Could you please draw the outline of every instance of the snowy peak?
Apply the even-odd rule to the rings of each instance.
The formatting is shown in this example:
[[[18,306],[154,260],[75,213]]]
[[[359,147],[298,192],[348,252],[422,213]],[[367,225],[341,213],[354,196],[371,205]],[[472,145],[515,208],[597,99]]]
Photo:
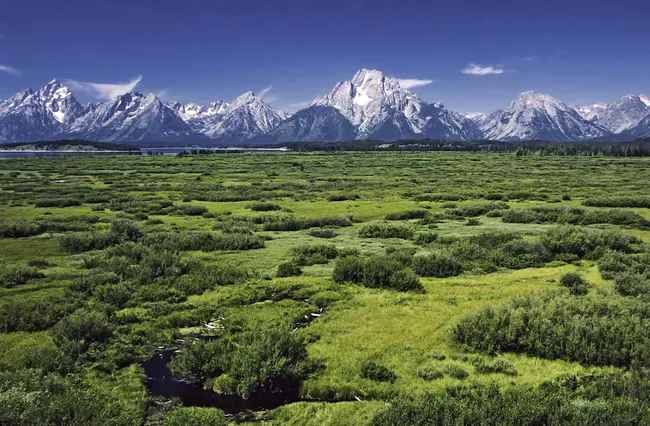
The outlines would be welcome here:
[[[575,107],[582,117],[590,120],[614,133],[621,133],[635,126],[650,114],[650,99],[644,95],[626,95],[611,105],[599,104],[589,106]]]
[[[492,114],[489,120],[482,125],[486,139],[510,141],[517,140],[536,140],[569,141],[599,137],[608,134],[606,130],[586,120],[573,108],[563,103],[550,95],[534,91],[528,91],[521,94],[509,107],[497,114]]]
[[[427,118],[418,116],[425,103],[409,90],[401,88],[398,79],[385,76],[381,71],[372,69],[361,69],[355,73],[351,80],[339,82],[329,94],[315,98],[311,105],[327,106],[336,108],[357,130],[359,138],[410,138],[422,133],[422,128],[425,124]]]

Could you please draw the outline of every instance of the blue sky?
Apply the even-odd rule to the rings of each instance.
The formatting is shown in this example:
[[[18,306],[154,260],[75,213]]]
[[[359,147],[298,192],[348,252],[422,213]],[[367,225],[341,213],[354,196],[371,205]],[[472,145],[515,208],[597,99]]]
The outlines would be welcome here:
[[[272,86],[264,98],[273,105],[291,110],[330,90],[339,80],[348,80],[360,68],[378,68],[388,75],[408,79],[433,80],[433,83],[412,89],[427,101],[441,101],[450,108],[461,112],[488,111],[507,106],[522,90],[544,91],[568,103],[610,102],[627,93],[650,93],[650,4],[644,0],[517,1],[329,0],[0,0],[0,98],[6,98],[23,89],[40,87],[53,78],[104,84],[128,83],[141,76],[136,91],[159,93],[166,99],[200,103],[216,100],[230,100],[249,89],[258,92]],[[86,103],[100,95],[81,82],[75,90],[77,98]]]

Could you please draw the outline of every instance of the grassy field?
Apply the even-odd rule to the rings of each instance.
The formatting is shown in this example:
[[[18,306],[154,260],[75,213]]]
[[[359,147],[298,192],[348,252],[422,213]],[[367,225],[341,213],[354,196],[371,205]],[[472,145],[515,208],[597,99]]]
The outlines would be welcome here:
[[[459,386],[496,387],[502,391],[537,388],[541,383],[557,383],[568,378],[634,374],[650,349],[628,340],[650,339],[645,298],[650,292],[650,196],[650,160],[642,158],[573,157],[479,153],[277,153],[177,156],[137,156],[13,159],[0,161],[0,402],[0,424],[175,424],[171,414],[180,403],[149,394],[139,362],[163,350],[192,344],[196,335],[217,334],[220,338],[194,351],[183,349],[172,367],[177,374],[200,379],[208,389],[245,398],[273,387],[276,378],[291,376],[300,382],[300,400],[280,407],[205,420],[203,424],[259,422],[273,424],[314,425],[409,424],[394,401],[443,394]],[[537,319],[553,322],[556,303],[569,323],[576,316],[594,320],[567,331],[558,325],[551,343],[531,331]],[[581,274],[585,291],[559,281],[572,271]],[[255,330],[277,330],[277,342],[267,342]],[[549,297],[548,311],[532,310],[538,297]],[[602,340],[590,342],[599,356],[579,346],[598,333]],[[515,309],[527,315],[526,326],[516,328]],[[603,331],[592,326],[612,320],[619,328]],[[625,359],[607,355],[613,346],[629,354]],[[529,298],[522,309],[512,305],[513,298]],[[613,401],[612,413],[629,411]],[[644,408],[647,402],[634,399],[629,405]],[[631,337],[623,342],[615,341],[617,335]]]

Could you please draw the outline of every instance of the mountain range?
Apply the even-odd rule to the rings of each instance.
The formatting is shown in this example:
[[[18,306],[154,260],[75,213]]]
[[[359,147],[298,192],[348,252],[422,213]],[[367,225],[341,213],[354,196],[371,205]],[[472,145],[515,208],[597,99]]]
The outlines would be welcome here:
[[[231,102],[217,101],[204,105],[164,102],[155,95],[130,92],[98,104],[81,105],[68,87],[54,79],[36,92],[28,89],[0,102],[0,143],[26,142],[72,138],[106,142],[150,143],[165,142],[234,145],[245,143],[278,143],[296,141],[337,141],[359,139],[386,140],[408,139],[477,140],[523,141],[528,140],[573,141],[599,139],[628,140],[650,136],[650,99],[644,95],[627,95],[612,104],[570,106],[546,94],[533,91],[524,92],[506,108],[489,114],[462,114],[449,110],[440,102],[429,103],[401,85],[398,79],[385,76],[381,71],[361,69],[350,80],[339,82],[332,91],[313,100],[309,106],[292,114],[271,107],[260,97],[249,91]]]

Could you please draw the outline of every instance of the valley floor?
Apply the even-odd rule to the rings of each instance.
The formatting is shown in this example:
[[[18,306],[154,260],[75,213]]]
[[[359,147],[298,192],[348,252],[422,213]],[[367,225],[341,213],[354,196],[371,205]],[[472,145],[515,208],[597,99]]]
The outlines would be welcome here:
[[[460,387],[482,389],[495,385],[499,392],[538,389],[541,383],[553,383],[566,401],[599,400],[603,422],[620,412],[633,419],[649,402],[639,396],[601,394],[565,387],[567,380],[634,375],[650,351],[632,340],[650,339],[645,298],[650,292],[650,196],[650,159],[469,153],[271,153],[9,159],[0,161],[0,398],[0,424],[184,424],[203,418],[203,424],[258,423],[298,425],[405,424],[418,420],[403,413],[427,395],[445,395]],[[300,381],[299,400],[268,410],[233,413],[181,410],[178,400],[150,394],[140,363],[163,350],[182,347],[171,370],[220,393],[245,397],[271,389],[281,376]],[[557,402],[567,422],[589,419],[592,411],[562,411],[574,403]],[[579,272],[586,290],[568,284],[567,273]],[[636,274],[634,290],[625,290],[622,274]],[[503,423],[518,424],[512,414],[503,414]],[[255,331],[278,333],[274,342]],[[217,339],[194,341],[205,334]]]

